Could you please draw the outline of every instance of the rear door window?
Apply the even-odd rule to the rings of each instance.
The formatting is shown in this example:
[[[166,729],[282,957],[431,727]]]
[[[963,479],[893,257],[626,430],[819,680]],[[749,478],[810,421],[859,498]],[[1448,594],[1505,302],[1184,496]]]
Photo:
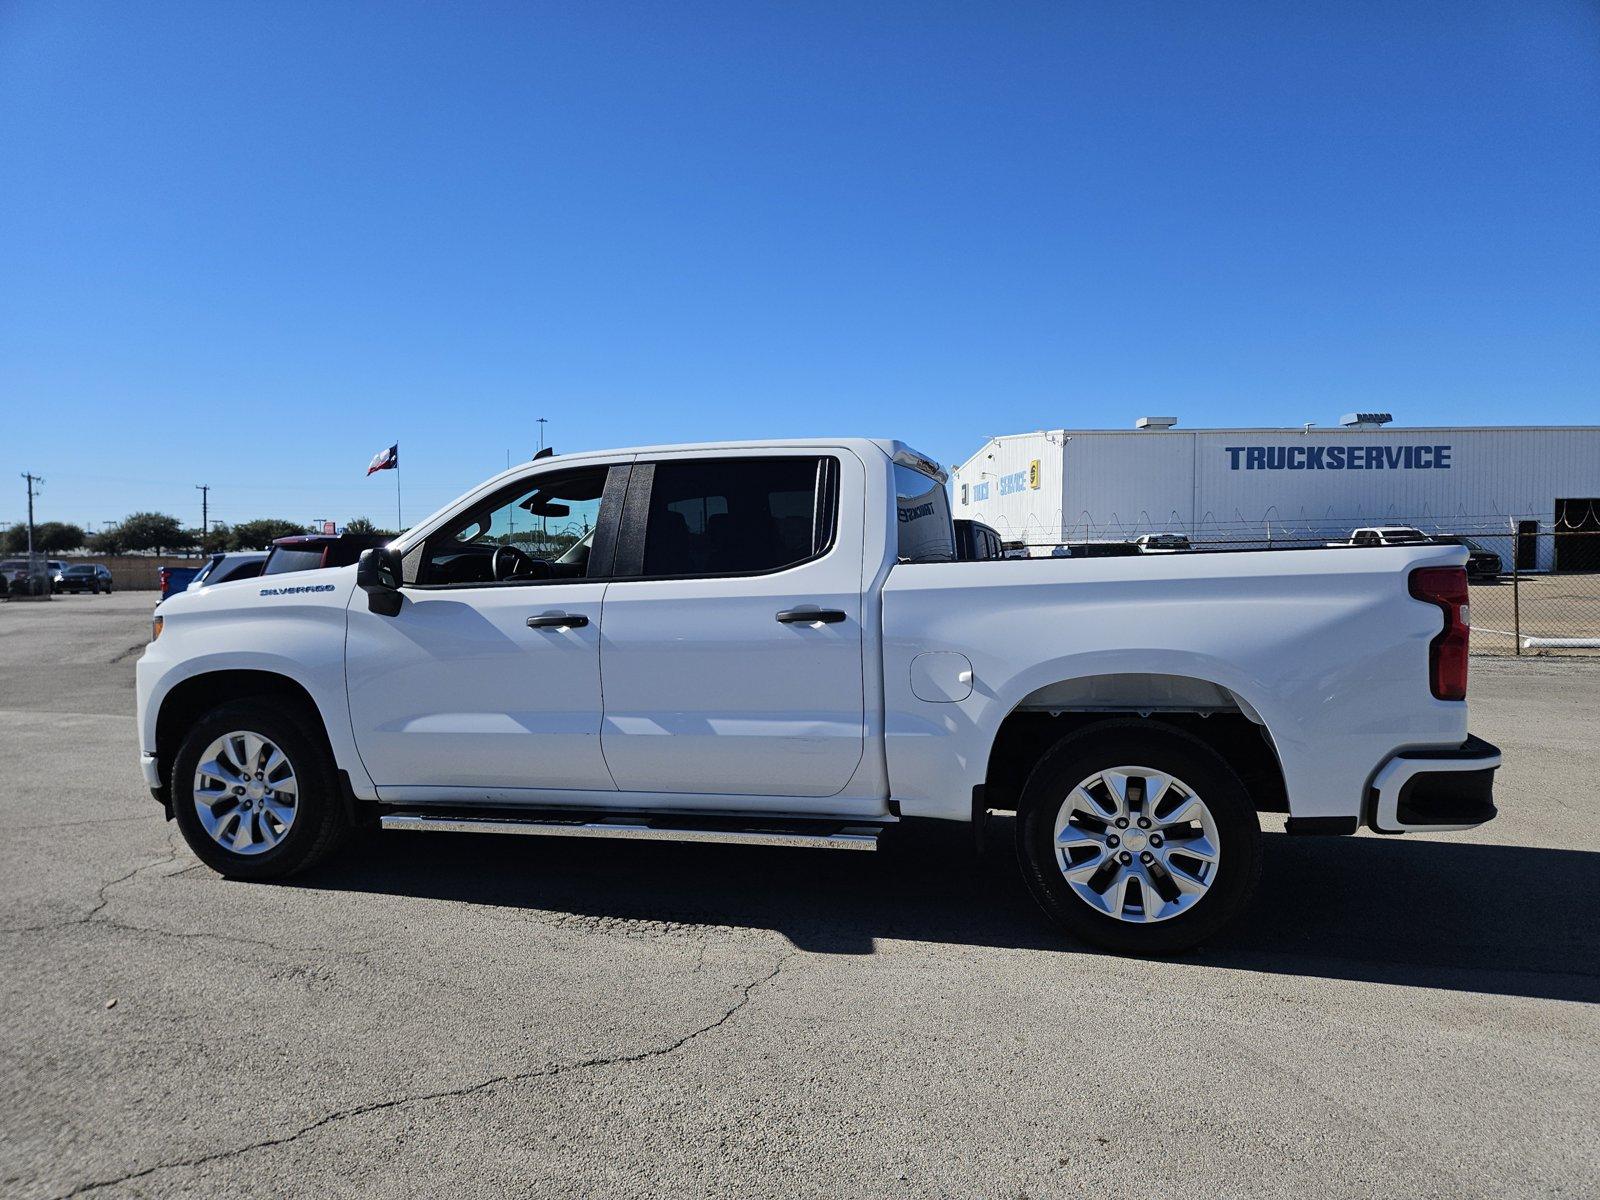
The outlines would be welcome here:
[[[810,456],[689,460],[654,463],[639,572],[646,577],[742,575],[778,571],[821,555],[833,543],[838,471],[833,458]]]

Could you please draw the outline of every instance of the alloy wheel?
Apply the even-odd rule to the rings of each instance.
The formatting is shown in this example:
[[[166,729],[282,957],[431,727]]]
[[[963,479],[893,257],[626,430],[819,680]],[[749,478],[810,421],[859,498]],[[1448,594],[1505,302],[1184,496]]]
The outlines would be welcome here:
[[[271,850],[283,840],[294,822],[298,801],[298,784],[292,763],[274,742],[251,731],[234,731],[215,739],[202,754],[193,779],[193,800],[200,823],[216,844],[233,853],[252,856]]]
[[[1099,913],[1133,924],[1168,920],[1189,910],[1213,887],[1219,866],[1220,840],[1214,815],[1196,791],[1174,776],[1152,768],[1129,765],[1102,770],[1078,783],[1062,802],[1054,827],[1054,848],[1058,866],[1074,894]]]

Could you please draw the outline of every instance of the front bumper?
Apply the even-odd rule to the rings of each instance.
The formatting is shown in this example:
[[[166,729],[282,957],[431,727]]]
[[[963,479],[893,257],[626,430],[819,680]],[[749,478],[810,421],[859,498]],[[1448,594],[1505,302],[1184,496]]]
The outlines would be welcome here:
[[[1481,738],[1472,735],[1458,748],[1403,752],[1388,760],[1377,772],[1368,790],[1366,822],[1373,831],[1388,834],[1469,829],[1487,822],[1497,815],[1492,796],[1494,771],[1502,764],[1499,749]]]
[[[142,753],[140,759],[141,770],[152,797],[162,806],[168,819],[172,819],[172,812],[169,792],[163,780],[159,762],[154,754]]]

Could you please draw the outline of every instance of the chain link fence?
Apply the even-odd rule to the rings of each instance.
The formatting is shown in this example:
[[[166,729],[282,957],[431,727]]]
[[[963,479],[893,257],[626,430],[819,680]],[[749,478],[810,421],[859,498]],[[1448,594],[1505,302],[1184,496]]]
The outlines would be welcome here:
[[[1523,530],[1501,533],[1429,533],[1428,539],[1463,543],[1469,551],[1469,586],[1473,653],[1507,655],[1545,654],[1600,655],[1600,530]],[[1059,543],[1032,541],[1003,542],[1007,554],[1031,557],[1069,556],[1075,558],[1233,550],[1293,550],[1341,544],[1338,539],[1306,534],[1206,537],[1168,533],[1149,537],[1144,547],[1127,538],[1090,538]]]
[[[1497,576],[1471,578],[1471,650],[1478,654],[1600,654],[1600,531],[1521,532],[1523,533],[1473,537],[1473,541],[1499,556],[1503,568]],[[1541,564],[1549,564],[1549,569],[1536,569]]]

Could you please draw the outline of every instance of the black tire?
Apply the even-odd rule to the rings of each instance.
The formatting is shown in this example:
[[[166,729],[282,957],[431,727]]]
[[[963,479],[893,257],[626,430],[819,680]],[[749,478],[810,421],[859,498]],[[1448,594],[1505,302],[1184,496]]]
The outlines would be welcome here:
[[[1166,956],[1192,949],[1216,933],[1246,907],[1257,885],[1261,867],[1261,835],[1258,817],[1244,785],[1224,759],[1202,741],[1177,728],[1147,719],[1105,721],[1066,737],[1045,754],[1031,774],[1019,802],[1016,829],[1018,855],[1028,888],[1049,916],[1076,938],[1120,954]],[[1097,910],[1069,886],[1056,857],[1055,826],[1062,804],[1075,787],[1100,771],[1127,765],[1148,767],[1178,778],[1204,800],[1216,824],[1218,856],[1214,881],[1188,909],[1160,921],[1130,922]]]
[[[226,703],[205,714],[191,728],[174,759],[170,785],[174,816],[187,843],[200,860],[229,878],[260,880],[280,879],[310,868],[334,850],[349,830],[349,814],[338,784],[336,768],[315,717],[279,700],[247,699]],[[217,739],[237,730],[255,733],[274,743],[289,760],[299,785],[293,820],[277,845],[254,855],[236,853],[213,840],[200,819],[194,794],[194,779],[201,755]]]

